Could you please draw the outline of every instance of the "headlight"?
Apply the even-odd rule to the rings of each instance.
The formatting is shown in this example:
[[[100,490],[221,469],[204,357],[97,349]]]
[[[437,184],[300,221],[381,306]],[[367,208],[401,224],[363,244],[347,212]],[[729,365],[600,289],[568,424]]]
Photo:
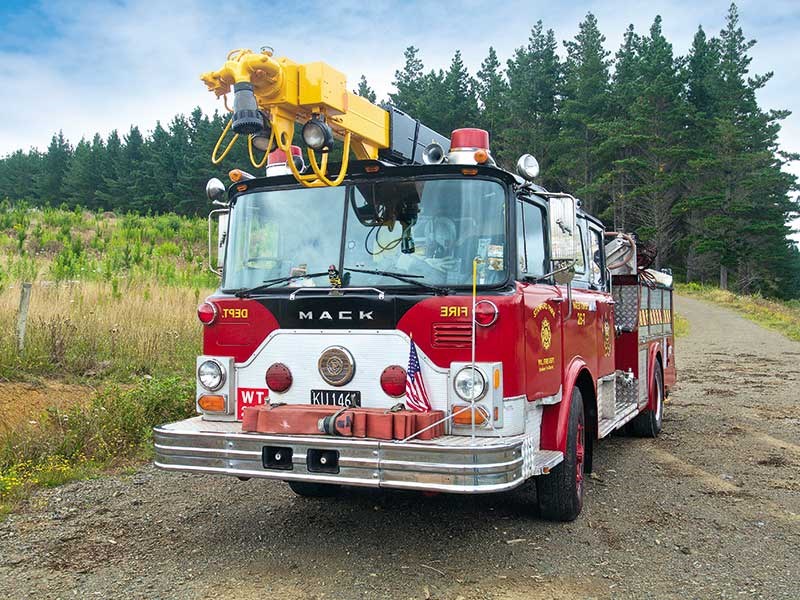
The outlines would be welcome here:
[[[225,372],[223,367],[217,362],[213,360],[208,360],[200,364],[197,372],[198,378],[202,386],[211,391],[215,391],[222,387],[225,381]]]
[[[480,369],[469,366],[460,370],[456,375],[454,379],[454,388],[459,397],[468,401],[481,399],[485,395],[487,390],[486,380]]]

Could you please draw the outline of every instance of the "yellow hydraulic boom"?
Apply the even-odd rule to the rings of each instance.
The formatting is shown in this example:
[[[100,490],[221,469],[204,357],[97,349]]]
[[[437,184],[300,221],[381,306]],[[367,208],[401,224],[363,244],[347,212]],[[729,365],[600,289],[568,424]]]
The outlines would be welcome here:
[[[210,90],[227,101],[227,96],[233,88],[234,99],[231,119],[223,131],[212,153],[212,162],[217,165],[229,152],[239,135],[247,135],[250,158],[254,166],[259,168],[265,164],[267,155],[275,145],[290,156],[295,123],[304,123],[303,136],[308,146],[309,163],[313,173],[301,174],[291,159],[287,163],[297,180],[307,186],[338,185],[345,177],[351,148],[357,159],[377,159],[379,151],[390,147],[390,113],[348,90],[345,75],[323,62],[298,64],[285,57],[275,58],[271,49],[263,49],[257,53],[245,48],[230,52],[222,69],[203,74],[201,78]],[[328,152],[334,136],[344,141],[344,153],[340,172],[333,180],[326,175]],[[231,128],[235,133],[220,155],[219,151]],[[253,146],[266,152],[261,160],[255,160]],[[321,162],[317,160],[315,149],[322,152]]]

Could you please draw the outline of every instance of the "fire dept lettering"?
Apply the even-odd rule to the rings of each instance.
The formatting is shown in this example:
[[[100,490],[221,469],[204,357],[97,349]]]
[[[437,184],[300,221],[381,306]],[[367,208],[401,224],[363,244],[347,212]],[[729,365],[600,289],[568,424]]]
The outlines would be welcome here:
[[[299,320],[327,320],[331,321],[336,320],[352,320],[356,319],[361,320],[373,320],[373,311],[365,311],[361,310],[357,311],[346,310],[336,312],[322,311],[315,318],[314,311],[299,311]]]
[[[550,313],[551,317],[555,318],[556,314],[554,308],[550,304],[545,302],[536,306],[533,310],[533,318],[536,318],[541,311],[544,310],[548,311]]]
[[[440,317],[449,318],[468,317],[468,308],[465,306],[441,306],[440,309]]]
[[[237,395],[237,418],[242,420],[243,414],[244,407],[262,405],[266,404],[268,400],[269,390],[260,388],[247,388],[239,387]]]
[[[249,309],[245,308],[222,308],[222,318],[241,319],[247,319],[249,315]]]
[[[554,370],[555,364],[555,357],[544,357],[537,360],[539,372]]]

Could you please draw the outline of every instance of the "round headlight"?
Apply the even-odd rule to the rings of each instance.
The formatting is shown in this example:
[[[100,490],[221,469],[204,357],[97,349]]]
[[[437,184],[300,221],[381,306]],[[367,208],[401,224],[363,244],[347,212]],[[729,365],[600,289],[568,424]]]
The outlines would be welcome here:
[[[481,399],[486,394],[487,388],[486,380],[483,374],[479,369],[470,366],[462,369],[457,373],[454,379],[454,389],[460,398],[468,401]]]
[[[225,372],[222,366],[217,362],[213,360],[206,360],[198,368],[197,374],[201,385],[210,391],[215,391],[222,387],[225,381]]]

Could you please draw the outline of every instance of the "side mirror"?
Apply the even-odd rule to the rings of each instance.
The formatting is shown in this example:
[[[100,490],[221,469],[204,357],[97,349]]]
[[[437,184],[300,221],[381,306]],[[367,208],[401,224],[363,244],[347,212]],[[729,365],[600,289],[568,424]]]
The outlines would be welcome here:
[[[227,235],[228,227],[229,209],[219,209],[210,212],[208,219],[208,241],[209,267],[211,271],[218,275],[222,276],[222,267],[224,262],[227,244]],[[216,266],[214,263],[214,248],[213,233],[215,221],[217,226],[216,245]]]
[[[206,194],[209,200],[215,203],[222,203],[226,190],[224,184],[217,178],[212,178],[207,182],[206,189]]]
[[[578,232],[576,222],[576,200],[571,196],[566,195],[562,196],[550,196],[549,204],[550,253],[553,273],[557,284],[567,284],[571,282],[574,276],[574,270],[579,251],[578,238]]]

